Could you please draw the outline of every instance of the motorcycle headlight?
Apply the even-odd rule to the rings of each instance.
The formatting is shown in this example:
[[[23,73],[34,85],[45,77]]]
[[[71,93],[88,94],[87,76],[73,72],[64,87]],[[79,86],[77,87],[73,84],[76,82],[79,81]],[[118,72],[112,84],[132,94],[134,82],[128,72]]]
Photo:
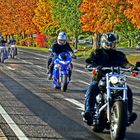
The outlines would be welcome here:
[[[115,76],[111,76],[110,78],[110,82],[113,84],[117,84],[119,81],[119,79]]]
[[[70,63],[70,61],[69,61],[59,61],[59,63],[67,65],[66,64]]]

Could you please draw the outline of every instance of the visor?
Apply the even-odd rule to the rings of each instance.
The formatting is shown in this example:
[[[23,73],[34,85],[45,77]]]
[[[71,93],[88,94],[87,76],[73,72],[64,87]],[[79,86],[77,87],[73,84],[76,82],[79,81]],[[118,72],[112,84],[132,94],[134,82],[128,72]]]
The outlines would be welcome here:
[[[66,42],[66,40],[58,40],[59,44],[60,44],[64,45]]]

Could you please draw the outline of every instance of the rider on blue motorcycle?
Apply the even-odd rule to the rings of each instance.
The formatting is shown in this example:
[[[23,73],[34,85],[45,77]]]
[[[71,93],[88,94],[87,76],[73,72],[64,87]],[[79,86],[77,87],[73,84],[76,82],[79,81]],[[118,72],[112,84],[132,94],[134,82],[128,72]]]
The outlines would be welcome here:
[[[48,65],[47,65],[49,77],[47,78],[50,80],[52,78],[53,68],[54,67],[53,58],[58,56],[61,52],[67,52],[68,51],[73,53],[73,51],[70,46],[68,42],[65,40],[67,40],[67,36],[65,32],[61,31],[63,32],[61,32],[58,34],[57,41],[56,41],[52,44],[51,51],[52,51],[51,55],[48,60]]]
[[[97,75],[94,75],[93,79],[89,87],[86,92],[85,105],[85,111],[83,114],[83,120],[85,120],[89,126],[93,124],[93,119],[92,115],[94,114],[94,108],[96,97],[99,93],[98,83],[102,76],[102,74],[105,74],[105,72],[101,71],[101,68],[104,67],[118,66],[123,67],[132,67],[132,64],[129,63],[124,53],[120,52],[115,49],[117,37],[116,34],[112,33],[106,33],[101,36],[101,48],[95,50],[95,52],[92,52],[89,58],[86,59],[87,67],[96,67],[100,70],[99,71]],[[136,113],[132,113],[133,105],[132,90],[128,87],[128,92],[127,90],[128,96],[128,104],[129,120],[128,118],[129,124],[133,123],[136,119],[137,117]]]

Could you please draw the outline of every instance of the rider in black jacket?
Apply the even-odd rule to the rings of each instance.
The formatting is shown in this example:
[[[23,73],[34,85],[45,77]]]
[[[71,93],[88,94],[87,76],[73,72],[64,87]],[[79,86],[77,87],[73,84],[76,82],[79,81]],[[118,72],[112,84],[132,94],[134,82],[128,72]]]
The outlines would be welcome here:
[[[50,79],[52,78],[52,74],[54,65],[52,59],[52,57],[57,57],[61,52],[67,52],[68,51],[73,53],[73,51],[68,42],[66,42],[67,37],[65,32],[60,32],[58,35],[57,40],[58,41],[56,41],[52,44],[51,48],[50,48],[52,52],[51,55],[48,60],[48,65],[47,65],[49,77],[47,78]],[[54,55],[55,52],[55,56]]]
[[[95,99],[99,92],[98,83],[102,76],[102,74],[105,74],[106,72],[107,71],[101,72],[100,70],[102,67],[106,67],[117,66],[128,68],[128,67],[132,67],[133,65],[129,63],[124,53],[116,50],[115,48],[117,36],[113,33],[105,33],[107,34],[103,34],[101,38],[101,47],[100,49],[96,49],[94,53],[93,51],[88,59],[86,59],[87,67],[97,67],[99,70],[99,73],[93,77],[93,79],[86,93],[85,106],[85,111],[83,115],[84,118],[82,119],[86,120],[86,121],[88,125],[92,125],[93,121],[92,119],[92,115],[94,112]],[[132,123],[137,117],[136,113],[134,113],[132,112],[133,104],[132,92],[130,88],[128,86],[128,104],[129,118],[129,122]]]

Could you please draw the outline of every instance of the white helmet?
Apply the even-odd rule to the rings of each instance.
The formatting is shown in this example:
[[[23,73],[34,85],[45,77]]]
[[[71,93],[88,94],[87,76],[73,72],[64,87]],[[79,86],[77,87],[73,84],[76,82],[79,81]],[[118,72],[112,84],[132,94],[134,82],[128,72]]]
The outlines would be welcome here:
[[[59,33],[58,36],[60,35],[64,35],[67,36],[65,32],[63,31]]]
[[[59,45],[65,45],[66,43],[66,41],[67,37],[65,32],[61,32],[58,34],[57,41]]]

